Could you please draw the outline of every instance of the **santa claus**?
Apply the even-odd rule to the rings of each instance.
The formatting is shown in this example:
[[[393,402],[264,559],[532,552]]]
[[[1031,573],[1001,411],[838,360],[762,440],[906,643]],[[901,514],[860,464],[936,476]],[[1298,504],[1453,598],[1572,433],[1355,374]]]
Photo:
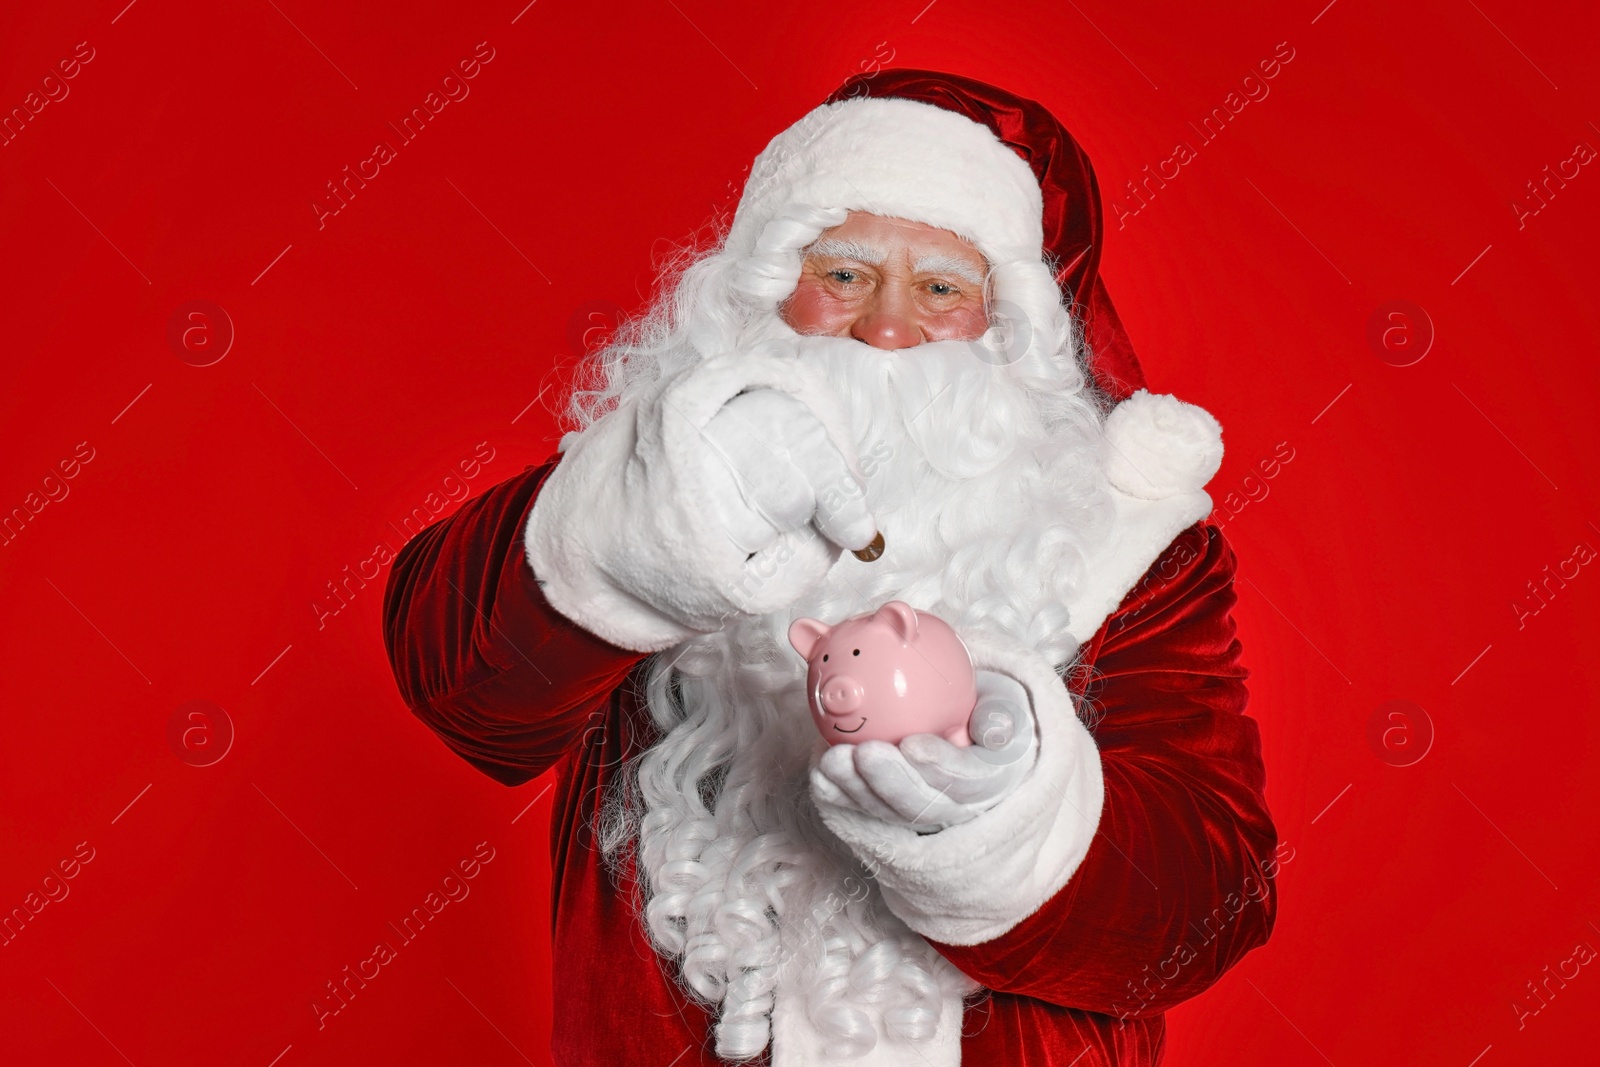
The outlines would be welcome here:
[[[555,968],[554,1061],[559,1064],[1040,1065],[1154,1064],[1162,1056],[1165,1009],[1207,987],[1272,929],[1277,846],[1231,618],[1233,562],[1203,489],[1223,455],[1219,425],[1201,409],[1149,391],[1098,274],[1101,208],[1088,158],[1044,107],[970,80],[914,70],[858,78],[773,140],[756,161],[725,239],[666,282],[657,304],[595,359],[573,399],[574,426],[550,461],[488,491],[408,543],[394,566],[385,600],[385,635],[400,688],[413,712],[470,763],[511,786],[557,768],[552,837]],[[806,665],[784,637],[800,616],[835,622],[899,599],[954,625],[973,656],[982,706],[1014,709],[1005,730],[974,729],[966,747],[932,734],[829,746],[807,710]]]

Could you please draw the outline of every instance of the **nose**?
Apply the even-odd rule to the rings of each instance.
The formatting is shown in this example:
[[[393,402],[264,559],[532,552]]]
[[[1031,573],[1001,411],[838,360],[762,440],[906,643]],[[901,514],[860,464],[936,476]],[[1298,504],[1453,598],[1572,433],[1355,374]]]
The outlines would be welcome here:
[[[820,701],[825,712],[831,715],[848,715],[858,710],[864,701],[865,695],[864,688],[855,680],[846,676],[835,676],[822,683],[820,694]]]
[[[916,346],[922,342],[920,325],[917,318],[915,305],[907,295],[888,286],[888,291],[880,292],[870,305],[866,307],[851,325],[851,336],[874,347],[885,350],[897,350]]]
[[[915,346],[921,343],[919,332],[911,322],[902,316],[871,314],[860,319],[853,325],[851,333],[854,338],[882,350],[899,350]]]

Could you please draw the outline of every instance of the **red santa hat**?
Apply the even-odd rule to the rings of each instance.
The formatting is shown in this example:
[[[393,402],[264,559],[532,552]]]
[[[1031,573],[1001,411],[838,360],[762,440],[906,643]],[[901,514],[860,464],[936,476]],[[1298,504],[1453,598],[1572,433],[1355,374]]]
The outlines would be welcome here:
[[[971,241],[989,259],[997,300],[1054,285],[1080,321],[1092,359],[1089,369],[1100,390],[1118,402],[1144,386],[1142,371],[1098,273],[1104,220],[1097,183],[1088,157],[1060,122],[1041,105],[972,79],[919,70],[888,70],[849,79],[823,104],[773,139],[754,164],[728,235],[726,251],[746,259],[741,289],[774,305],[791,293],[800,273],[800,250],[853,209],[946,228]]]

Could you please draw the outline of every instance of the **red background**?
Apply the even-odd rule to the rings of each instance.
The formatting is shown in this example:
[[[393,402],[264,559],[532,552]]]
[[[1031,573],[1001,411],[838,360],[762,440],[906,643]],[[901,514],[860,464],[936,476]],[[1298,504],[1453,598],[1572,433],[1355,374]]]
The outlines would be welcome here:
[[[676,0],[625,7],[551,0],[327,10],[300,0],[254,0],[235,6],[111,3],[12,6],[0,44],[0,106],[9,112],[85,39],[96,56],[0,153],[0,241],[6,330],[0,414],[0,507],[9,514],[84,440],[95,456],[1,551],[0,910],[18,907],[83,840],[95,857],[0,953],[0,1059],[83,1064],[545,1063],[549,1020],[547,780],[507,791],[445,751],[395,696],[379,636],[381,576],[318,625],[327,582],[360,565],[481,441],[494,450],[474,493],[552,450],[557,366],[571,361],[590,306],[639,307],[659,258],[732,203],[754,152],[849,74],[879,61],[967,73],[1047,102],[1087,146],[1109,198],[1183,139],[1199,156],[1105,243],[1105,274],[1155,387],[1206,406],[1224,423],[1229,455],[1212,489],[1219,502],[1284,441],[1295,455],[1224,527],[1241,557],[1239,619],[1281,836],[1292,845],[1274,939],[1171,1019],[1169,1064],[1539,1064],[1584,1054],[1600,998],[1590,966],[1519,1024],[1512,1002],[1583,942],[1600,947],[1594,760],[1600,568],[1588,566],[1517,626],[1525,584],[1600,539],[1595,470],[1599,178],[1586,167],[1520,230],[1510,203],[1582,141],[1599,147],[1594,14],[1488,0],[1400,9],[1368,0],[1222,4],[1187,12],[1156,3],[785,5]],[[320,1032],[309,1004],[483,840],[496,851],[471,889]],[[495,50],[470,87],[320,230],[311,203],[483,40]],[[1366,340],[1374,309],[1399,298],[1425,307],[1437,337],[1420,363],[1393,367]],[[225,308],[237,337],[220,363],[193,367],[166,340],[174,310],[200,298]],[[223,707],[237,734],[220,763],[191,767],[168,745],[168,720],[191,699]],[[1368,719],[1395,698],[1420,704],[1437,735],[1421,762],[1396,768],[1368,741]],[[1212,144],[1191,131],[1281,41],[1295,56]],[[1415,715],[1390,749],[1416,753],[1424,729]]]

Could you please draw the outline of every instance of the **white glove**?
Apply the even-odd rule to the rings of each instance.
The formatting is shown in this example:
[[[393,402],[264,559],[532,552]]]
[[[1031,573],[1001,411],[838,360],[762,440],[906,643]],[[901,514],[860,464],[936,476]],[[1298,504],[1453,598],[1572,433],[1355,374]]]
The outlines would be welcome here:
[[[896,825],[932,832],[971,820],[1009,794],[1032,768],[1037,747],[1033,716],[1024,686],[1006,675],[981,669],[977,674],[978,700],[969,723],[970,747],[959,747],[934,734],[917,734],[904,738],[898,746],[881,741],[833,745],[822,755],[811,773],[812,796],[820,807],[848,808]]]
[[[792,395],[768,387],[741,393],[723,406],[704,428],[699,457],[702,478],[710,491],[706,505],[732,543],[749,556],[773,547],[781,535],[813,525],[816,532],[836,546],[863,547],[877,531],[865,506],[863,486],[847,460],[829,439],[827,428],[803,401]]]
[[[760,350],[712,357],[662,380],[574,436],[543,485],[530,514],[525,540],[529,563],[547,599],[558,611],[613,644],[639,651],[658,651],[701,633],[715,632],[739,614],[762,615],[789,605],[823,576],[844,548],[859,549],[872,542],[877,529],[864,503],[864,486],[842,406],[818,370],[795,357],[792,346],[770,345]]]

